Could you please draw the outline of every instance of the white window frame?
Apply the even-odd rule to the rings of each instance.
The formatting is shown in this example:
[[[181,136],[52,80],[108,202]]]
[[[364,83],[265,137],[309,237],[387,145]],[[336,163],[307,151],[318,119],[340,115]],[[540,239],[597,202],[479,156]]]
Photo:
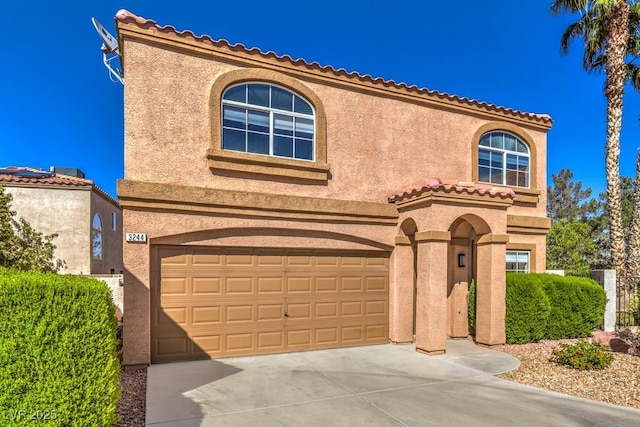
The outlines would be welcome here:
[[[116,212],[112,212],[111,215],[111,220],[112,230],[115,231],[117,230],[117,214]]]
[[[506,252],[505,267],[507,272],[530,273],[531,255],[531,251],[527,250],[507,250]],[[516,259],[516,269],[509,269],[507,260],[509,257],[509,255],[515,255]],[[526,257],[526,268],[522,269],[518,268],[518,265],[521,264],[520,259],[522,257]]]
[[[222,95],[221,110],[221,148],[225,150],[255,155],[267,156],[306,162],[316,162],[316,114],[313,105],[303,96],[285,87],[273,83],[257,81],[249,81],[233,85],[226,88]],[[239,129],[224,126],[224,106],[239,108],[247,111],[252,110],[269,114],[269,153],[258,153],[247,151],[245,146],[245,151],[235,150],[224,147],[224,130],[226,129],[238,131]],[[280,115],[308,120],[311,120],[313,131],[311,142],[311,159],[295,157],[295,127],[293,133],[294,155],[290,157],[278,155],[274,155],[275,115]],[[272,107],[267,107],[248,103],[225,99],[225,96],[228,91],[239,86],[247,86],[252,84],[256,84],[269,86],[269,97],[271,101],[271,88],[274,87],[285,91],[301,99],[310,106],[313,114],[305,114],[292,111],[282,110]],[[250,133],[246,129],[245,134]],[[253,132],[258,133],[266,134],[261,132]],[[306,140],[306,138],[299,138]]]
[[[480,139],[481,142],[485,136],[499,133],[511,136],[516,139],[516,150],[510,150],[502,148],[487,146],[478,144],[478,181],[484,183],[507,186],[521,188],[531,188],[531,150],[527,143],[516,135],[510,132],[499,130],[495,130],[484,133]],[[490,153],[497,153],[502,155],[502,168],[501,172],[502,178],[501,182],[482,181],[480,169],[484,167],[488,169],[492,167],[480,164],[480,152],[482,151],[486,151]],[[507,183],[507,172],[512,170],[507,169],[507,155],[515,155],[518,159],[522,157],[527,157],[526,186],[521,186],[517,184],[517,176],[516,179],[516,184],[511,184]],[[525,153],[517,151],[517,143],[522,143],[528,151]],[[523,173],[516,170],[515,173]],[[490,178],[492,176],[490,172]]]

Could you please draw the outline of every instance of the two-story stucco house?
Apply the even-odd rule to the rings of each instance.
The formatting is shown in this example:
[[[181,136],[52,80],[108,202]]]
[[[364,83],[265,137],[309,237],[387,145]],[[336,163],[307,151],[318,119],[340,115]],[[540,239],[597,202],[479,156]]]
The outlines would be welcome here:
[[[119,274],[123,271],[122,258],[122,211],[117,201],[87,178],[76,168],[59,168],[53,167],[48,171],[26,167],[0,167],[0,184],[12,197],[11,208],[16,212],[16,216],[25,218],[37,231],[46,235],[57,234],[53,242],[56,246],[55,257],[63,261],[64,265],[60,273],[87,275]]]
[[[118,188],[126,232],[147,234],[146,243],[124,243],[125,291],[124,361],[127,365],[396,342],[414,342],[418,350],[431,354],[443,353],[447,337],[466,337],[473,331],[478,344],[490,346],[505,343],[505,271],[510,270],[537,272],[545,269],[545,239],[550,223],[546,216],[546,134],[552,123],[551,118],[323,66],[165,27],[123,10],[116,15],[117,35],[124,73],[125,175]],[[472,278],[477,284],[477,327],[471,332],[468,327],[466,293]]]

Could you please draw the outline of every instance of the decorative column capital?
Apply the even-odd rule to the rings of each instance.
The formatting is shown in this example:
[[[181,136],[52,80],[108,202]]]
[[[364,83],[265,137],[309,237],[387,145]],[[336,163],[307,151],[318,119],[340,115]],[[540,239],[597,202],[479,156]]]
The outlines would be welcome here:
[[[449,242],[451,239],[451,233],[448,231],[437,231],[432,230],[428,231],[423,231],[415,233],[415,242]]]
[[[409,246],[411,245],[411,241],[409,237],[403,235],[399,235],[395,237],[395,242],[396,246]]]
[[[496,244],[502,244],[506,245],[509,240],[509,236],[505,234],[487,234],[482,236],[478,239],[476,243],[479,247],[481,245]]]

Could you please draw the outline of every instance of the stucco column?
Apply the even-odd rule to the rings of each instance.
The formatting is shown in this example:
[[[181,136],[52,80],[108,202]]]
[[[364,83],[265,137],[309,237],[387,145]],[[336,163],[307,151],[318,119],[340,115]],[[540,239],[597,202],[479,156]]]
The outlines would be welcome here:
[[[149,271],[150,247],[148,243],[128,243],[124,242],[124,292],[123,349],[123,365],[145,365],[150,363],[150,291],[149,286],[150,280]],[[130,227],[125,230],[133,229],[138,230]]]
[[[414,287],[414,256],[410,239],[405,236],[396,236],[396,246],[392,255],[392,260],[393,272],[390,285],[390,317],[389,336],[391,341],[395,343],[408,343],[413,341],[413,305],[414,301],[413,297]]]
[[[450,239],[450,232],[438,231],[425,231],[416,233],[415,238],[417,244],[417,290],[416,313],[416,347],[418,351],[434,354],[440,354],[445,353],[447,333],[447,324],[448,247]]]
[[[476,296],[477,300],[476,307],[476,342],[481,345],[490,346],[505,344],[506,280],[506,244],[509,240],[507,235],[488,234],[479,238],[477,242],[477,279]]]

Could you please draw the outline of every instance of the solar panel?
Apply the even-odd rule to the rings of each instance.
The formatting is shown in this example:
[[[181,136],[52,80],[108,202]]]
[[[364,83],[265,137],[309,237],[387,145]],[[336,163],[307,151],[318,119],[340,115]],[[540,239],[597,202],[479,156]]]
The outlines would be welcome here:
[[[21,169],[14,168],[8,169],[10,168],[0,168],[0,174],[8,174],[26,178],[38,178],[36,179],[51,177],[53,174],[47,171],[33,171]]]

